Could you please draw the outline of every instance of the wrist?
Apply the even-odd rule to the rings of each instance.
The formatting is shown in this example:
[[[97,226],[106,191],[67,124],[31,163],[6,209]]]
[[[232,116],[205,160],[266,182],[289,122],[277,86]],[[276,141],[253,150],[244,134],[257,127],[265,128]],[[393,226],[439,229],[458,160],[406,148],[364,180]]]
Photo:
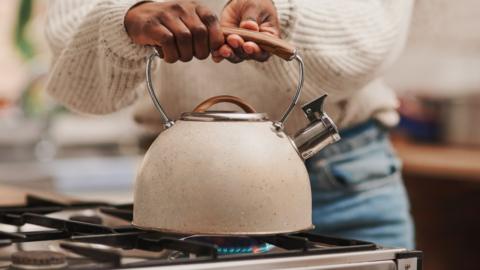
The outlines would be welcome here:
[[[117,62],[121,59],[130,59],[137,60],[141,57],[146,54],[146,49],[142,46],[133,43],[130,37],[125,30],[125,16],[130,8],[139,2],[143,2],[138,0],[121,0],[114,3],[110,4],[109,10],[100,20],[100,25],[99,30],[101,42],[100,41],[100,46],[103,50],[111,52],[108,55],[111,61]]]
[[[136,8],[144,4],[146,4],[154,2],[155,1],[149,0],[141,0],[129,7],[125,14],[124,19],[124,24],[123,22],[125,32],[126,32],[129,37],[132,38],[132,31],[130,25],[131,22],[134,21],[132,12],[134,12],[135,8]]]

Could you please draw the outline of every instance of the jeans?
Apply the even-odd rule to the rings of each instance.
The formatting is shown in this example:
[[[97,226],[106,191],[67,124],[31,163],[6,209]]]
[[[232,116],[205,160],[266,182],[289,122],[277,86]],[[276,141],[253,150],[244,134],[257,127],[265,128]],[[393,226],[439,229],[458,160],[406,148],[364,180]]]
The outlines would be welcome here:
[[[316,232],[327,235],[360,240],[370,241],[382,246],[414,248],[414,234],[413,223],[410,215],[408,198],[403,183],[401,175],[401,164],[390,143],[387,131],[382,128],[374,122],[368,122],[340,133],[343,140],[327,147],[306,162],[310,177],[312,190],[313,220]]]

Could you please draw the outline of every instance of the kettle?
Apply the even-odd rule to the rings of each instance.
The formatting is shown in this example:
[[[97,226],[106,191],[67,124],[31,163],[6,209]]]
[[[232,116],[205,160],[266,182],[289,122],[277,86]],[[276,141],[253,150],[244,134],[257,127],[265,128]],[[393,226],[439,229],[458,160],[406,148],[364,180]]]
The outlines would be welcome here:
[[[160,56],[156,50],[148,57],[146,70],[147,88],[155,106],[161,114],[165,129],[156,139],[146,153],[137,175],[134,194],[134,212],[133,225],[143,229],[182,234],[221,235],[265,235],[306,230],[313,228],[312,221],[311,191],[308,173],[304,161],[328,145],[340,139],[336,126],[323,110],[324,95],[302,107],[310,123],[291,139],[284,131],[284,124],[299,99],[304,79],[304,64],[295,47],[283,40],[256,32],[234,28],[223,28],[224,34],[238,34],[246,40],[255,42],[269,52],[286,60],[297,60],[299,68],[299,81],[292,101],[279,121],[270,121],[266,113],[260,113],[236,96],[215,96],[201,103],[191,112],[184,113],[175,122],[167,116],[155,94],[151,71],[154,59]],[[207,110],[216,103],[231,103],[240,107],[244,112],[212,111]]]

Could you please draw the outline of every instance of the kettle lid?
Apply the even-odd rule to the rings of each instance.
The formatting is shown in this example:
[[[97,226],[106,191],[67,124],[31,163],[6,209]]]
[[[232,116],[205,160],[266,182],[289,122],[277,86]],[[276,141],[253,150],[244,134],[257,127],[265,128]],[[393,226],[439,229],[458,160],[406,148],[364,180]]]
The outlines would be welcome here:
[[[181,115],[180,119],[186,121],[202,121],[206,122],[219,121],[233,121],[238,122],[236,121],[253,122],[260,122],[269,121],[268,115],[265,113],[243,113],[231,111],[208,111],[204,112],[188,112]]]
[[[192,121],[204,121],[208,122],[217,121],[237,121],[258,122],[269,121],[267,114],[261,113],[256,112],[254,108],[240,98],[234,96],[222,95],[209,98],[201,103],[191,112],[183,113],[181,116],[181,120]],[[234,104],[238,106],[245,111],[241,113],[233,111],[209,111],[208,109],[214,105],[219,103],[229,103]]]

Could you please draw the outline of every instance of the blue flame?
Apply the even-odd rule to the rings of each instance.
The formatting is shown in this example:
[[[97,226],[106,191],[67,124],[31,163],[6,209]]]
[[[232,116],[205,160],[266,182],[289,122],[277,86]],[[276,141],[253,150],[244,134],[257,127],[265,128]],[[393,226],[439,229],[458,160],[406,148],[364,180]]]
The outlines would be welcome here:
[[[218,246],[217,251],[220,255],[241,254],[249,254],[264,253],[270,251],[274,246],[270,244],[266,243],[263,243],[265,244],[250,246],[252,247],[219,247]]]

